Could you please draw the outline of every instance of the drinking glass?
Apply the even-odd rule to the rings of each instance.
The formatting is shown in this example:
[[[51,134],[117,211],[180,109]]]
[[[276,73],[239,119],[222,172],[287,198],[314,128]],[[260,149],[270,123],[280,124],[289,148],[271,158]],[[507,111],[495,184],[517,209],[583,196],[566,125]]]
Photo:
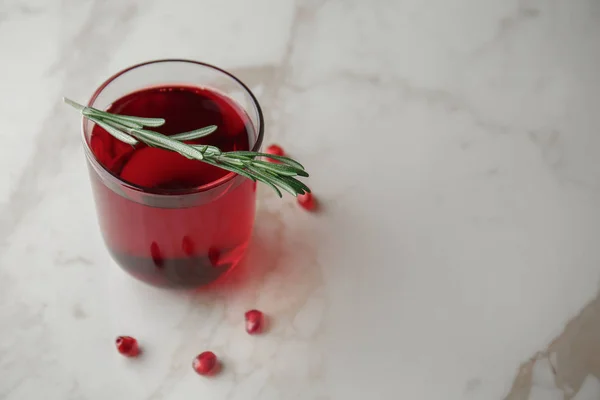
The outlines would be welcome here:
[[[211,283],[236,266],[242,259],[251,237],[255,213],[256,183],[231,172],[207,184],[189,189],[154,190],[135,185],[121,179],[98,161],[90,145],[93,123],[84,118],[82,128],[83,141],[100,229],[106,245],[112,257],[126,272],[147,283],[162,287],[193,288]],[[232,99],[246,113],[251,125],[249,143],[250,150],[259,152],[263,140],[264,122],[260,106],[249,88],[233,75],[215,66],[195,61],[174,59],[152,61],[130,67],[112,76],[99,87],[88,102],[88,106],[104,110],[112,103],[126,95],[144,89],[159,86],[187,86],[208,88]]]

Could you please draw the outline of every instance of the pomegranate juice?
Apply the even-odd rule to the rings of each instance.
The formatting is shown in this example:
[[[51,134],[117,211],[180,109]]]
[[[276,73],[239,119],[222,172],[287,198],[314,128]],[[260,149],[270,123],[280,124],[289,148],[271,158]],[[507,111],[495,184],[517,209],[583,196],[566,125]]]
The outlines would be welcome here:
[[[97,205],[99,221],[105,242],[113,258],[128,272],[140,279],[157,286],[195,287],[210,283],[239,262],[248,244],[253,226],[255,203],[255,185],[252,181],[196,160],[190,160],[174,152],[150,147],[140,143],[133,147],[118,140],[96,125],[89,139],[90,147],[96,160],[123,183],[122,189],[107,186],[97,175],[92,173],[92,185]],[[217,130],[210,135],[187,143],[215,145],[223,151],[248,150],[256,134],[245,112],[232,100],[224,95],[206,88],[165,86],[145,89],[127,95],[112,103],[106,111],[117,114],[163,118],[167,121],[162,127],[150,128],[167,136],[211,125],[217,125]]]

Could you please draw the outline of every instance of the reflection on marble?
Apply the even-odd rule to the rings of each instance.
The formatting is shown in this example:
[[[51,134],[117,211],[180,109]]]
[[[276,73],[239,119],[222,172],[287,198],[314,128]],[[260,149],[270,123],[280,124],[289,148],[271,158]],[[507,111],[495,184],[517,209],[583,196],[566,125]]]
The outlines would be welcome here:
[[[263,400],[394,399],[596,399],[600,374],[600,306],[598,301],[600,216],[600,136],[600,45],[600,5],[599,1],[485,0],[376,1],[342,0],[168,1],[101,0],[0,0],[0,131],[2,135],[0,201],[0,399],[187,399],[191,398]],[[59,103],[63,94],[83,101],[109,74],[136,62],[165,57],[192,58],[216,64],[234,72],[255,90],[266,111],[268,142],[278,142],[312,171],[310,183],[324,208],[317,216],[301,211],[290,197],[281,200],[261,189],[255,236],[246,262],[220,286],[193,294],[156,290],[128,278],[110,260],[99,237],[75,116]],[[190,367],[193,356],[206,349],[214,350],[224,361],[223,373],[214,379],[199,378]],[[243,330],[243,314],[249,307],[264,310],[274,321],[267,335],[251,338]],[[124,360],[113,349],[112,339],[119,334],[136,335],[146,351],[139,360]]]

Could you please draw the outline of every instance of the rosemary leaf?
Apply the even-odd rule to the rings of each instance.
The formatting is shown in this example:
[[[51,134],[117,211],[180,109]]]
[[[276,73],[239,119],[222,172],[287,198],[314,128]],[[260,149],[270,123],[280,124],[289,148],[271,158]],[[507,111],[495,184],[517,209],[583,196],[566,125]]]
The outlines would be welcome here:
[[[132,133],[136,128],[132,128],[128,126],[122,124],[122,123],[107,119],[95,117],[92,117],[96,119],[101,119],[102,121],[116,129],[120,130],[131,135]],[[91,117],[87,117],[88,119]]]
[[[177,134],[169,136],[172,139],[181,141],[197,139],[203,137],[207,136],[214,132],[218,127],[215,125],[211,125],[206,127],[199,129],[187,132]]]
[[[138,141],[133,137],[127,134],[122,132],[101,120],[94,117],[86,117],[91,121],[97,124],[118,140],[131,145],[135,145]]]
[[[311,193],[311,191],[309,187],[301,181],[293,177],[286,176],[282,176],[281,179],[285,181],[296,189],[299,193],[303,194],[304,193]]]
[[[86,107],[86,109],[91,110],[91,112],[103,118],[110,119],[119,122],[121,122],[125,125],[123,122],[132,123],[142,127],[159,127],[165,124],[165,120],[161,118],[148,118],[132,116],[116,114],[105,112],[92,107]]]
[[[283,197],[281,191],[270,181],[261,174],[259,174],[249,169],[246,169],[246,172],[251,175],[257,180],[267,185],[273,189],[280,198],[282,198]]]
[[[287,165],[303,170],[305,170],[304,166],[298,162],[288,157],[284,156],[278,156],[265,153],[256,152],[248,151],[232,151],[230,152],[226,152],[226,154],[237,156],[254,157],[265,157],[273,159],[281,162]]]
[[[156,132],[145,130],[134,130],[131,135],[142,141],[147,140],[151,140],[166,149],[175,151],[191,159],[201,160],[204,158],[202,152],[193,147]]]
[[[229,165],[234,165],[240,167],[244,167],[245,163],[239,160],[225,157],[221,156],[218,156],[217,159],[220,162],[226,163]]]
[[[229,166],[220,164],[207,158],[201,160],[206,163],[235,173],[243,176],[254,181],[256,181],[255,177],[243,170],[239,168]]]
[[[203,155],[206,155],[217,156],[221,155],[221,151],[217,147],[208,145],[189,145],[192,147],[201,151]]]
[[[256,167],[251,165],[246,168],[249,170],[260,176],[274,185],[276,184],[279,187],[283,189],[295,197],[297,195],[296,191],[286,182],[280,179],[276,176],[266,171],[261,170],[260,167]]]
[[[72,107],[81,112],[82,112],[85,107],[85,106],[82,105],[76,102],[65,97],[63,97],[63,102],[67,104],[72,106]]]
[[[86,116],[92,116],[99,117],[102,119],[110,119],[117,122],[121,122],[123,125],[130,126],[126,123],[133,123],[137,126],[144,127],[144,126],[153,127],[157,127],[162,126],[165,122],[165,120],[161,118],[147,118],[114,114],[99,110],[92,107],[87,107],[65,97],[63,97],[63,101],[76,109]]]
[[[83,108],[82,114],[87,117],[94,117],[99,118],[106,122],[110,121],[113,122],[119,123],[120,125],[135,129],[142,129],[143,125],[133,122],[128,121],[116,116],[106,113],[100,113],[96,110],[89,107]]]
[[[275,163],[255,160],[253,162],[254,165],[259,165],[263,168],[270,171],[275,172],[280,175],[289,176],[294,176],[298,175],[308,177],[309,175],[302,169],[297,168],[286,165],[278,164]]]

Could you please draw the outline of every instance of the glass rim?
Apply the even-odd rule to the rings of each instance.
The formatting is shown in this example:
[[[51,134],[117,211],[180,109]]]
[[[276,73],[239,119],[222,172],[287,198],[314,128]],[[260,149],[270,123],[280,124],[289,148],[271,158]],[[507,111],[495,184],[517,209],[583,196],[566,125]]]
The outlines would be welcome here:
[[[86,139],[87,121],[83,116],[81,123],[81,135],[87,159],[94,164],[95,168],[106,174],[108,179],[119,185],[150,195],[161,196],[173,196],[190,195],[208,191],[219,187],[236,178],[248,179],[233,172],[229,172],[218,179],[200,186],[195,187],[188,189],[151,189],[123,180],[99,162],[93,153],[91,146]],[[250,97],[258,115],[258,130],[255,142],[250,151],[258,152],[262,144],[264,133],[264,117],[259,103],[252,91],[238,78],[228,71],[207,63],[188,59],[157,59],[136,64],[122,70],[114,74],[104,81],[94,92],[85,105],[91,107],[93,104],[106,87],[118,78],[129,72],[148,65],[163,63],[186,63],[208,68],[225,75],[234,80]]]

